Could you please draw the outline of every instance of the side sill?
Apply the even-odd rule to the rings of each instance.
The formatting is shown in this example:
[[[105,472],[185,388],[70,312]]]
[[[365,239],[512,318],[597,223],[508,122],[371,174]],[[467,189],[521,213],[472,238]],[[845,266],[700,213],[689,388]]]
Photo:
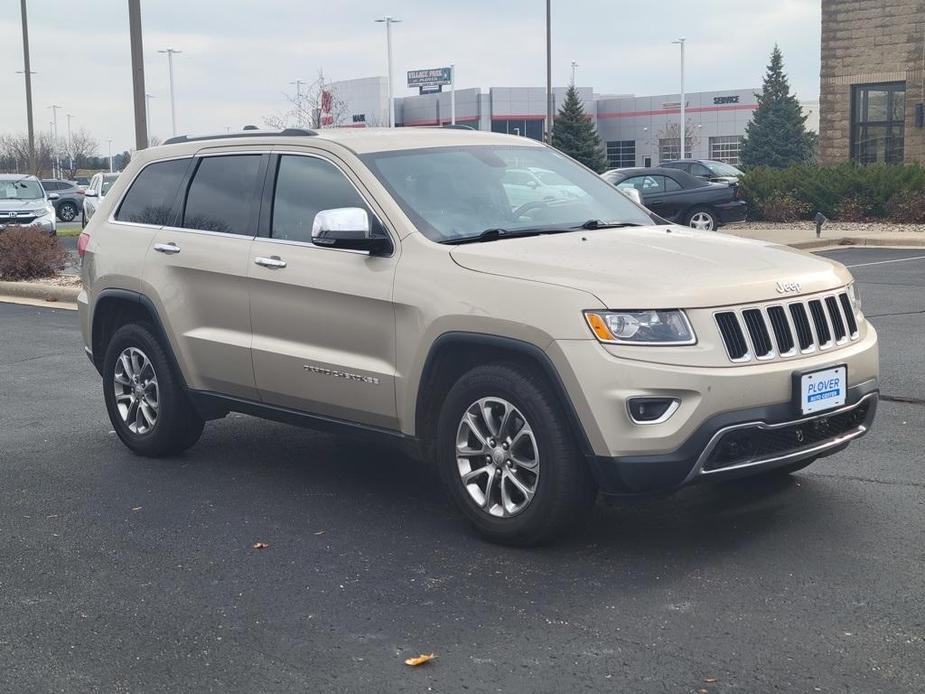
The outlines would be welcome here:
[[[219,419],[231,412],[236,412],[295,426],[341,435],[360,436],[366,439],[396,446],[405,454],[417,460],[423,460],[422,448],[418,439],[398,431],[335,418],[206,391],[188,390],[187,393],[200,416],[208,420]]]

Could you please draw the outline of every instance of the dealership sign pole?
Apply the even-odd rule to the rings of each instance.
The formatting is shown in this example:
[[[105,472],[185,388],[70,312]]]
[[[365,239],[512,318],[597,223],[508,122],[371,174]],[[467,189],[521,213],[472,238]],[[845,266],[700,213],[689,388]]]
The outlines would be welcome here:
[[[451,82],[451,125],[456,125],[456,110],[455,87],[455,64],[450,64]]]
[[[413,70],[407,72],[407,87],[412,88],[418,88],[421,95],[441,92],[443,86],[451,85],[451,123],[455,125],[455,64],[447,67]],[[439,101],[437,124],[440,125],[442,120],[439,115]]]
[[[681,54],[681,84],[680,107],[680,159],[685,159],[686,139],[686,105],[685,82],[685,38],[682,37],[671,43],[680,44]]]

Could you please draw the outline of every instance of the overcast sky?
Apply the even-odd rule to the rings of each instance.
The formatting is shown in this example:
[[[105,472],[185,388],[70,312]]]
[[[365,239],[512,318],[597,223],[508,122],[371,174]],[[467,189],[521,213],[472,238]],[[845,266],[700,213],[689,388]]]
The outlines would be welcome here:
[[[467,0],[451,3],[428,0],[201,0],[142,0],[147,91],[153,94],[150,132],[164,137],[170,134],[167,58],[156,51],[170,46],[184,52],[174,58],[178,132],[215,132],[249,123],[263,124],[263,116],[283,109],[292,79],[313,79],[321,68],[333,80],[386,74],[385,28],[372,20],[390,13],[404,21],[393,28],[396,96],[413,93],[403,87],[405,70],[457,64],[457,88],[545,85],[545,3],[541,0]],[[645,3],[611,0],[553,0],[553,81],[566,85],[572,60],[579,62],[577,82],[600,93],[662,94],[679,90],[679,55],[671,39],[686,36],[688,91],[758,87],[774,42],[781,46],[791,83],[801,100],[819,99],[820,0],[661,0]],[[64,112],[74,114],[73,127],[86,126],[100,141],[103,155],[111,137],[114,151],[130,148],[134,142],[127,0],[28,0],[36,129],[48,128],[52,103],[60,104],[59,133],[64,133]],[[0,133],[26,131],[22,64],[19,0],[5,0],[0,8]]]

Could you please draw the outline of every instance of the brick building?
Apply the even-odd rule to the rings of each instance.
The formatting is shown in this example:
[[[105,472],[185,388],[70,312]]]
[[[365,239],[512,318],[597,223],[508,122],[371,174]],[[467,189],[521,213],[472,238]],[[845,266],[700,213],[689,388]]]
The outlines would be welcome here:
[[[851,160],[863,163],[925,162],[925,110],[925,0],[822,0],[821,87],[819,115],[820,157],[823,163],[831,164]]]

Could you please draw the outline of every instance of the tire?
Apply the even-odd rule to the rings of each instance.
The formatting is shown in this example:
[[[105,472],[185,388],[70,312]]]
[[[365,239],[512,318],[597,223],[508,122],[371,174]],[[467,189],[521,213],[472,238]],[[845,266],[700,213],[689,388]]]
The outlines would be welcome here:
[[[161,457],[177,454],[195,444],[203,431],[204,421],[192,406],[184,390],[151,326],[145,323],[133,323],[122,326],[114,333],[106,349],[103,364],[103,379],[104,397],[110,420],[116,433],[125,445],[136,454],[148,457]]]
[[[708,207],[696,207],[689,211],[684,219],[685,226],[706,231],[715,231],[720,227],[719,219],[715,211]]]
[[[61,222],[71,222],[77,217],[78,213],[76,205],[71,202],[65,202],[58,206],[57,215]]]
[[[81,228],[82,230],[86,228],[87,220],[86,213],[82,211],[81,216]]]
[[[557,398],[543,378],[518,365],[501,363],[476,367],[459,378],[445,397],[439,418],[436,435],[437,463],[446,492],[480,534],[492,541],[514,545],[534,545],[553,539],[581,521],[593,505],[596,489],[589,469],[578,448]],[[471,451],[470,456],[458,456],[457,441],[465,449]],[[498,432],[506,411],[508,415],[506,431]],[[467,415],[473,416],[474,428],[463,422]],[[472,473],[467,485],[463,480],[464,473]],[[520,489],[533,490],[529,498]]]

